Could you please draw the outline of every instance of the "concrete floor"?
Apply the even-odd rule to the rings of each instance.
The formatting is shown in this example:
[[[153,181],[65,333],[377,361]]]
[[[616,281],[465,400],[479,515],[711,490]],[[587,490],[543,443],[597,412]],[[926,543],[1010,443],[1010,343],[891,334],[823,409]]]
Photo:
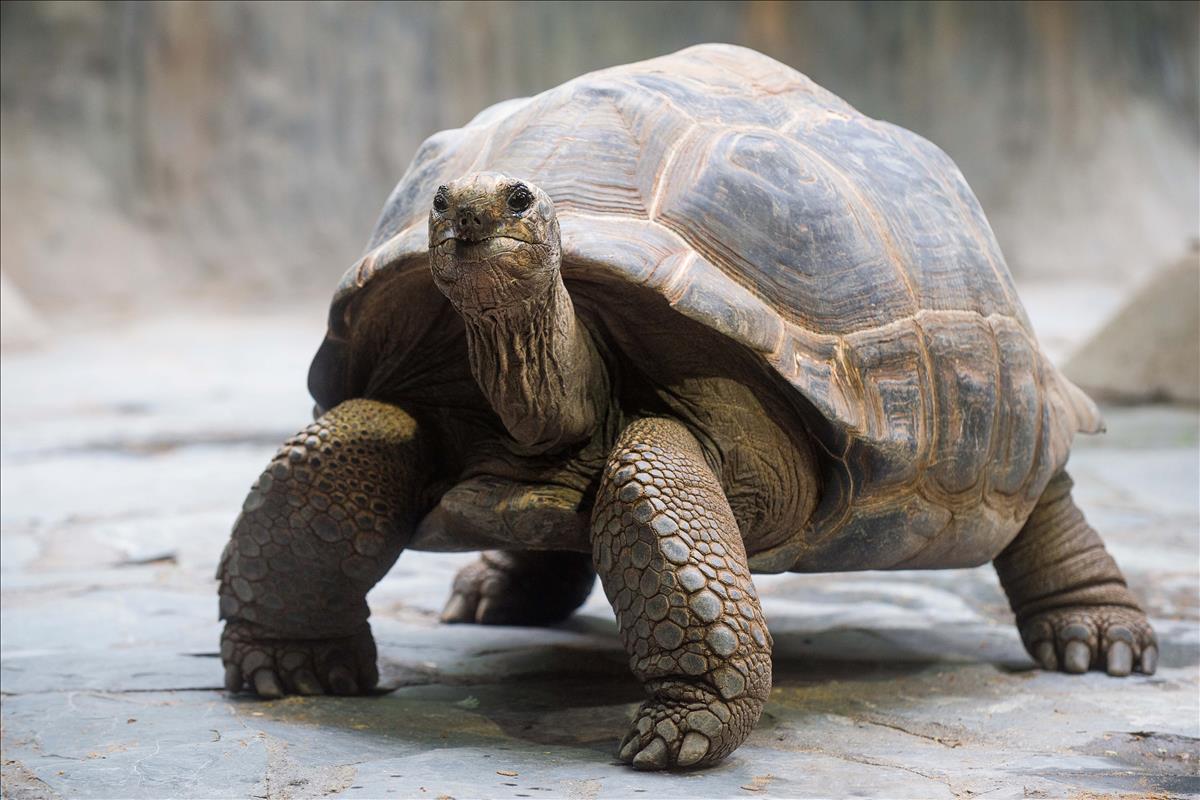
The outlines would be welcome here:
[[[214,567],[244,493],[281,440],[309,419],[303,376],[323,326],[318,312],[310,317],[183,318],[67,335],[37,352],[4,354],[2,385],[2,618],[3,796],[8,797],[687,797],[1172,797],[1200,795],[1200,515],[1197,413],[1169,408],[1110,409],[1108,436],[1080,441],[1072,461],[1079,500],[1105,538],[1152,617],[1162,644],[1159,674],[1118,679],[1032,671],[992,570],[760,577],[758,584],[775,639],[775,688],[760,725],[745,745],[717,769],[676,776],[636,773],[614,762],[613,752],[641,695],[617,641],[613,618],[598,588],[575,618],[554,629],[442,627],[435,621],[454,571],[473,556],[408,553],[371,596],[385,692],[370,698],[294,698],[273,702],[228,697],[220,689]]]

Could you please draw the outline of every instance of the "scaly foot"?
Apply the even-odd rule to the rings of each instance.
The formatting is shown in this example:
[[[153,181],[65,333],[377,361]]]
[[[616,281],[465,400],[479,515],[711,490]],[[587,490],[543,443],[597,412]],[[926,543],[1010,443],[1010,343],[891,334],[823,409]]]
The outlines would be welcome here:
[[[1027,649],[1039,665],[1048,670],[1060,670],[1070,673],[1083,673],[1091,669],[1104,670],[1111,676],[1127,676],[1135,669],[1146,674],[1153,674],[1156,668],[1158,653],[1156,637],[1145,615],[1139,610],[1122,606],[1096,605],[1053,609],[1034,615],[1020,626],[1023,641]]]
[[[261,697],[271,699],[287,694],[318,695],[322,694],[353,695],[367,693],[377,685],[376,648],[369,626],[350,636],[326,639],[283,639],[270,637],[261,629],[249,623],[235,621],[227,624],[221,639],[221,655],[225,668],[225,683],[227,691],[238,692],[247,684]]]
[[[655,697],[642,704],[628,733],[621,742],[617,758],[637,769],[652,770],[700,767],[717,762],[737,747],[746,737],[761,713],[761,701],[744,699],[726,701],[709,686],[678,681],[664,681],[655,691]]]
[[[633,673],[644,682],[649,698],[640,708],[617,756],[637,769],[656,770],[712,765],[729,754],[748,736],[761,713],[771,687],[771,642],[752,581],[738,525],[720,484],[695,437],[681,423],[663,418],[648,418],[633,422],[622,432],[604,471],[592,519],[593,555],[617,620]]]

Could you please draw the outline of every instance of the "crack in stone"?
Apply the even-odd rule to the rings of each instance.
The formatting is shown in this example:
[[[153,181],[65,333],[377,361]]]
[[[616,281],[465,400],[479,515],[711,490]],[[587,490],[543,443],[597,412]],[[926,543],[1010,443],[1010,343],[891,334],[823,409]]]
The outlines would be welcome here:
[[[819,749],[814,749],[817,752],[840,760],[883,768],[901,770],[940,784],[944,786],[957,798],[975,797],[980,794],[973,790],[957,787],[947,779],[912,768],[890,762],[871,759],[863,756],[855,756]],[[994,788],[987,791],[990,792],[996,790]]]
[[[854,717],[856,721],[898,731],[916,737],[931,741],[951,749],[960,747],[963,743],[960,739],[936,736],[909,729],[897,723],[878,717]]]

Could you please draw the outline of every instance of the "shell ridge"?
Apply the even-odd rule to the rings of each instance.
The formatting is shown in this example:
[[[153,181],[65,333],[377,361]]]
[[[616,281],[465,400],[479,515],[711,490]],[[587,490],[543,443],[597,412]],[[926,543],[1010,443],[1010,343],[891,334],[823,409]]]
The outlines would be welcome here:
[[[606,96],[606,100],[613,109],[617,118],[632,142],[640,142],[637,131],[627,118],[625,109],[611,96]],[[642,208],[647,210],[647,214],[653,215],[652,206],[647,203],[640,186],[636,187],[638,199],[641,203]]]
[[[653,193],[648,206],[648,217],[651,222],[658,222],[662,201],[662,197],[666,187],[666,179],[686,141],[691,138],[692,132],[697,128],[697,124],[693,119],[689,126],[672,145],[662,160],[656,174],[653,189]]]
[[[1047,432],[1048,398],[1043,391],[1038,391],[1038,408],[1034,418],[1037,423],[1037,434],[1035,440],[1034,450],[1035,454],[1041,454],[1047,449],[1046,440]],[[1035,457],[1031,462],[1026,478],[1021,485],[1021,491],[1027,498],[1031,492],[1031,487],[1037,480],[1039,459]],[[1033,366],[1035,375],[1039,385],[1044,385],[1045,374],[1042,359],[1035,357]]]
[[[929,427],[927,431],[927,445],[925,463],[918,466],[920,477],[917,482],[922,494],[931,502],[935,502],[925,490],[929,474],[938,458],[938,449],[939,431],[937,423],[939,416],[939,404],[935,385],[936,379],[932,355],[928,347],[927,333],[919,316],[912,321],[917,344],[918,355],[923,364],[926,381],[922,387],[921,397],[928,410]]]
[[[988,334],[987,338],[995,364],[992,381],[996,399],[992,406],[992,421],[988,446],[988,453],[984,463],[985,467],[981,474],[982,488],[982,497],[985,503],[993,493],[992,485],[994,472],[997,467],[997,450],[1001,443],[1001,412],[1005,402],[1002,398],[1003,378],[1002,371],[1004,367],[996,336],[995,327],[991,319],[985,318],[984,323]]]
[[[811,544],[816,546],[832,537],[847,524],[851,518],[854,507],[853,500],[857,497],[858,477],[849,467],[849,454],[854,445],[853,436],[847,435],[844,439],[840,453],[835,453],[831,450],[823,447],[833,460],[845,483],[844,494],[836,498],[825,494],[812,514],[813,522]],[[845,374],[845,342],[838,336],[834,359]],[[821,437],[813,437],[819,441]]]

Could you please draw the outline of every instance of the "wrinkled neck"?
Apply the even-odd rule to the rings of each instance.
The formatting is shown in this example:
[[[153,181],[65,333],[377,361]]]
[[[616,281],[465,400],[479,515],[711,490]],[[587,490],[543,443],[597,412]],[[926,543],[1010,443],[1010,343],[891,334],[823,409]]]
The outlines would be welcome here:
[[[474,377],[514,440],[533,453],[547,452],[589,439],[602,419],[610,393],[609,376],[592,337],[578,319],[571,298],[558,275],[548,292],[517,305],[465,317],[470,363]]]

